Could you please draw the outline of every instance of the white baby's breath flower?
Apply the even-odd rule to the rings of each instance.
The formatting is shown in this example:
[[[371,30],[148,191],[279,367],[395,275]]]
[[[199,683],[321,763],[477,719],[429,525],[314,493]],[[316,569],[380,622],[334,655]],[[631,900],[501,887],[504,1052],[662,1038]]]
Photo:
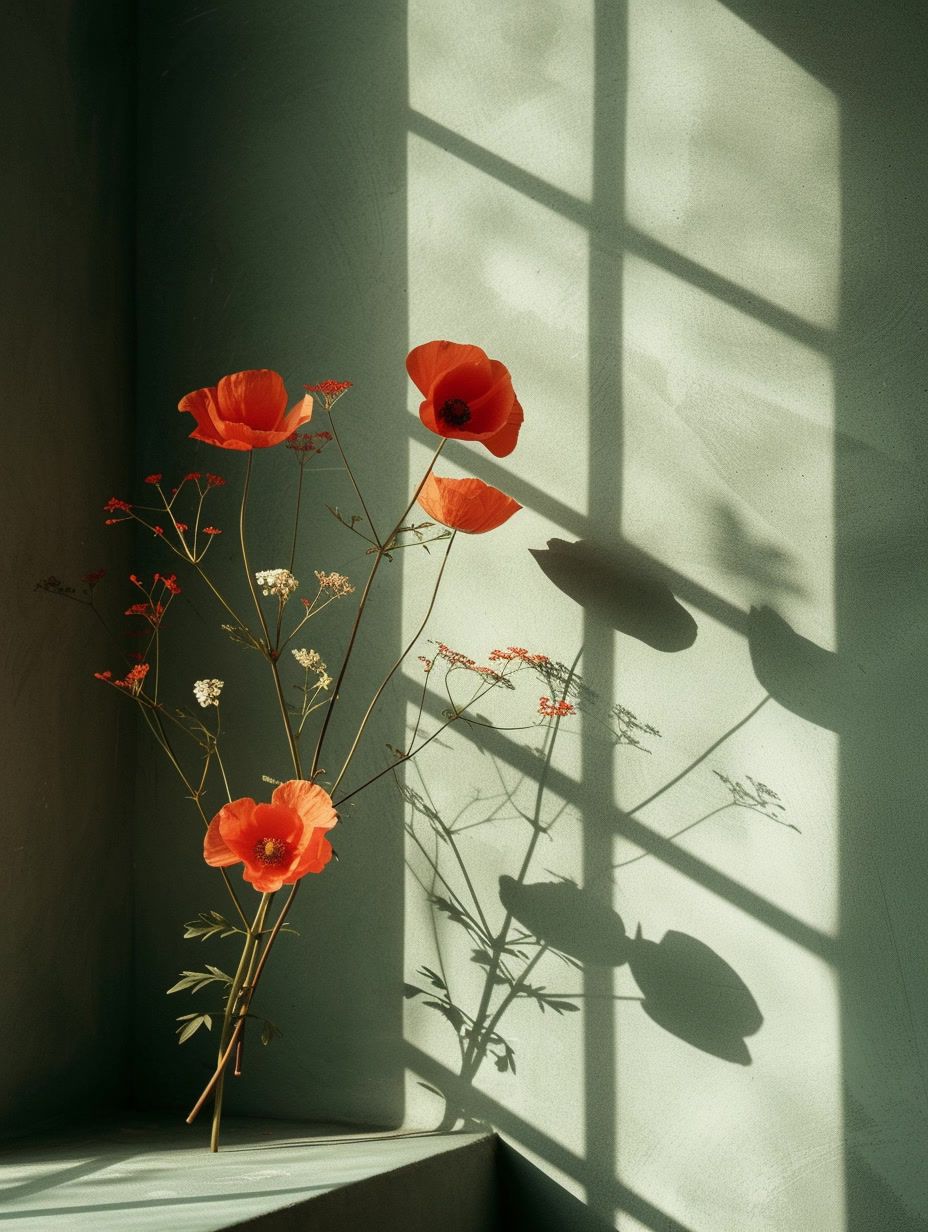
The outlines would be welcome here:
[[[288,569],[280,568],[255,572],[255,577],[258,584],[262,589],[262,594],[266,596],[274,594],[284,603],[296,590],[300,584]]]
[[[193,686],[193,691],[196,699],[200,706],[205,708],[213,705],[218,706],[220,694],[225,683],[218,679],[203,679],[195,682]]]
[[[299,664],[308,670],[317,670],[320,668],[324,669],[325,665],[316,651],[311,649],[296,648],[292,652],[294,657]]]
[[[332,682],[332,677],[322,670],[319,674],[318,681],[319,687],[323,689],[328,689]]]

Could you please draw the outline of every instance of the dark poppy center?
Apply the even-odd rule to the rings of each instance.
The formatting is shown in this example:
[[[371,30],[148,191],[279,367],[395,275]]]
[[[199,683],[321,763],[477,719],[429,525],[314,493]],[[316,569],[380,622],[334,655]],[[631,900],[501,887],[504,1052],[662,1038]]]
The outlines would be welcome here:
[[[438,412],[439,419],[452,426],[459,427],[468,422],[472,416],[469,404],[461,399],[449,399],[442,406]]]
[[[287,858],[288,844],[280,838],[262,838],[255,843],[255,853],[259,861],[267,865],[279,865]]]

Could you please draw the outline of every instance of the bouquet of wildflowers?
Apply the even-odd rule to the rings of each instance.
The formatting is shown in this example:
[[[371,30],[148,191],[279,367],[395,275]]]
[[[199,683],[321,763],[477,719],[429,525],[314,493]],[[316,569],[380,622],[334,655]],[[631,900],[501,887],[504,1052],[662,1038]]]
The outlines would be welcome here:
[[[418,656],[424,665],[423,696],[435,671],[442,671],[450,707],[432,732],[421,731],[423,707],[408,739],[371,778],[346,792],[340,787],[391,678],[417,647],[431,613],[457,533],[480,534],[497,529],[521,508],[513,498],[475,478],[451,479],[433,471],[448,438],[474,442],[503,457],[515,449],[523,417],[507,368],[477,346],[435,340],[412,350],[406,360],[409,375],[422,396],[419,412],[423,426],[439,439],[433,457],[389,531],[375,524],[339,437],[337,421],[350,382],[326,381],[310,387],[291,410],[283,379],[269,369],[238,372],[183,397],[178,408],[196,420],[191,438],[243,457],[236,481],[214,473],[189,472],[173,487],[160,473],[146,476],[147,500],[108,499],[106,524],[134,523],[156,537],[170,565],[148,580],[130,574],[133,600],[124,613],[143,635],[124,670],[99,670],[96,677],[136,708],[149,732],[172,766],[202,825],[202,856],[224,882],[227,912],[205,911],[186,926],[186,937],[240,936],[241,950],[236,970],[185,971],[170,991],[221,991],[221,1011],[184,1013],[179,1019],[179,1042],[214,1028],[218,1037],[215,1069],[187,1119],[191,1122],[212,1098],[211,1150],[218,1148],[226,1074],[241,1075],[243,1039],[257,989],[304,878],[322,873],[334,855],[329,836],[344,803],[407,761],[499,687],[512,688],[512,675],[544,658],[518,648],[495,652],[486,666],[440,643],[436,653]],[[192,682],[195,711],[163,695],[159,636],[175,598],[189,582],[205,587],[217,609],[221,634],[263,658],[293,778],[252,785],[253,795],[242,795],[223,761],[221,717],[224,681],[210,677]],[[315,593],[300,597],[300,584],[292,572],[300,533],[300,513],[308,464],[324,449],[337,451],[362,509],[349,517],[330,510],[346,530],[366,540],[370,569],[359,590],[340,573],[315,570]],[[418,629],[374,687],[348,675],[379,570],[400,549],[439,542],[445,546]],[[283,445],[295,458],[295,510],[288,566],[253,570],[245,526],[256,451]],[[210,521],[211,494],[232,481],[240,490],[237,536],[251,607],[243,612],[222,592],[210,569],[210,551],[218,535],[229,532]],[[308,622],[332,603],[350,604],[354,612],[341,662],[330,668],[306,637]],[[330,775],[320,761],[346,681],[360,696],[363,716]],[[40,587],[86,604],[102,620],[97,597],[103,574],[87,574],[81,592],[50,577]],[[539,709],[545,718],[571,711],[570,702],[543,697]],[[329,417],[324,431],[302,431],[319,408]],[[450,675],[467,680],[466,701],[447,686]],[[263,1043],[275,1032],[270,1022],[263,1022]]]

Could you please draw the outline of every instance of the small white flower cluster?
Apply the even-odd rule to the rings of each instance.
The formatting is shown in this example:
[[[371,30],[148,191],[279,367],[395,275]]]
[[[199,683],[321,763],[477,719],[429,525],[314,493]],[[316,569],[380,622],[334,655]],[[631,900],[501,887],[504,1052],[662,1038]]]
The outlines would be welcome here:
[[[308,671],[314,671],[318,678],[318,688],[328,689],[333,680],[327,673],[325,665],[317,651],[311,649],[295,648],[292,652],[298,664]]]
[[[205,708],[213,705],[218,706],[220,694],[224,685],[224,681],[217,679],[205,679],[194,682],[193,691],[196,699],[200,706]]]
[[[315,650],[309,649],[297,648],[292,651],[294,657],[299,664],[308,670],[313,670],[320,666],[325,667],[322,663],[320,655]]]
[[[299,584],[297,580],[289,570],[281,568],[255,572],[255,577],[258,584],[262,589],[262,594],[266,596],[274,594],[284,603],[295,591]]]

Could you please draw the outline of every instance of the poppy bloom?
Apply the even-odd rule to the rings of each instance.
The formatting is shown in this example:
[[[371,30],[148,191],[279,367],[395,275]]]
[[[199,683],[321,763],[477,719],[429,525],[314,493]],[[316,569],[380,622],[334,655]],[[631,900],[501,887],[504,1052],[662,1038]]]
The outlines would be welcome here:
[[[523,507],[508,495],[476,478],[454,479],[429,474],[418,497],[418,503],[433,520],[453,529],[472,534],[484,533],[495,529]]]
[[[204,840],[204,857],[209,866],[224,867],[240,862],[244,864],[244,879],[261,892],[275,892],[285,884],[292,884],[308,873],[319,873],[332,857],[332,847],[324,835],[338,820],[330,796],[322,787],[307,781],[291,780],[275,788],[269,804],[256,802],[250,798],[242,798],[225,805],[211,821]]]
[[[287,413],[287,394],[282,377],[272,370],[247,370],[223,377],[215,387],[203,388],[184,395],[177,408],[194,416],[196,426],[190,437],[224,448],[243,451],[274,446],[285,440],[312,416],[312,397],[307,395]]]
[[[423,424],[431,431],[444,437],[481,441],[496,457],[507,456],[515,447],[524,416],[513,389],[509,372],[501,362],[489,359],[481,347],[438,340],[415,347],[407,356],[406,365],[410,377],[424,397],[419,413]]]

